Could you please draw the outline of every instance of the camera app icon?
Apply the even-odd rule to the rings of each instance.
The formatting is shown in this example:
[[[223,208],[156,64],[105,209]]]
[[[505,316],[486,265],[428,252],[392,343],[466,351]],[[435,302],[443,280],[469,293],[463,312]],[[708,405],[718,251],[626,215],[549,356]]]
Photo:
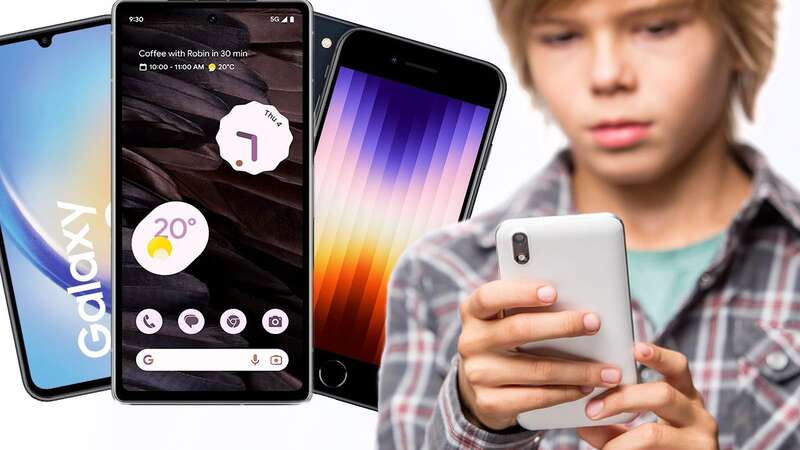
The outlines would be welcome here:
[[[283,333],[288,327],[289,319],[285,312],[276,308],[266,312],[262,318],[262,325],[268,333],[277,335]]]
[[[270,364],[273,365],[280,365],[283,363],[283,359],[281,355],[272,355],[270,358]]]

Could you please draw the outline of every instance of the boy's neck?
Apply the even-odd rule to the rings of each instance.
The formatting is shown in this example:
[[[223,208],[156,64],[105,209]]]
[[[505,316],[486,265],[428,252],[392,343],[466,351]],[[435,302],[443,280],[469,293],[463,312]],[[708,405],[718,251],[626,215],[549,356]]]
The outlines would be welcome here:
[[[727,226],[749,196],[751,189],[751,180],[729,151],[729,144],[724,133],[719,132],[709,138],[676,167],[656,180],[634,185],[619,185],[597,176],[576,163],[572,178],[572,188],[575,205],[579,212],[609,211],[620,217],[624,221],[626,232],[626,243],[629,249],[640,250],[656,250],[682,247],[722,232]]]

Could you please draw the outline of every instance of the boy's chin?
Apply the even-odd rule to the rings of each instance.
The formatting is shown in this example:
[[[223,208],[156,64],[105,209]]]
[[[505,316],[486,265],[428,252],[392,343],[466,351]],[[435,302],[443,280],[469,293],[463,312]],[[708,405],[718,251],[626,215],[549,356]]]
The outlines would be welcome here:
[[[591,149],[582,160],[590,167],[587,167],[595,176],[608,183],[620,186],[629,186],[647,184],[659,181],[674,168],[676,161],[665,152],[660,152],[654,148],[646,146],[640,146],[632,148],[608,150],[604,149]]]

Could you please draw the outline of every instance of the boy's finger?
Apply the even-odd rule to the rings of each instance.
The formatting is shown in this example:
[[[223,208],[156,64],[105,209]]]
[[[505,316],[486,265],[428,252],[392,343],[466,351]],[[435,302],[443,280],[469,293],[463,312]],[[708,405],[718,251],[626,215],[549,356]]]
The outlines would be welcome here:
[[[615,387],[621,380],[621,372],[616,367],[600,363],[576,361],[552,358],[543,358],[521,353],[510,354],[484,353],[473,357],[464,363],[463,375],[473,384],[492,386],[527,385],[525,386],[560,385],[594,387]]]
[[[462,313],[478,319],[496,319],[503,310],[514,308],[550,306],[555,302],[557,295],[555,288],[544,283],[495,280],[485,284],[476,289],[465,302],[462,308]]]
[[[648,343],[642,343],[640,342],[635,344],[635,354],[636,360],[657,371],[663,375],[666,382],[672,385],[686,396],[692,399],[696,399],[698,395],[692,381],[689,366],[688,359],[681,353]]]
[[[528,343],[560,338],[590,335],[596,334],[601,325],[599,317],[595,313],[578,311],[560,311],[556,312],[526,313],[516,314],[499,320],[482,323],[468,334],[462,333],[459,348],[462,354],[468,354],[486,350],[509,350]]]
[[[599,420],[625,412],[632,412],[639,413],[651,411],[661,418],[678,427],[685,427],[696,423],[698,419],[698,406],[668,382],[657,382],[622,386],[608,391],[600,396],[591,400],[586,407],[586,415],[594,420]]]
[[[577,429],[578,436],[595,448],[602,448],[609,441],[619,436],[627,431],[626,427],[622,425],[611,425],[607,426],[587,427]]]

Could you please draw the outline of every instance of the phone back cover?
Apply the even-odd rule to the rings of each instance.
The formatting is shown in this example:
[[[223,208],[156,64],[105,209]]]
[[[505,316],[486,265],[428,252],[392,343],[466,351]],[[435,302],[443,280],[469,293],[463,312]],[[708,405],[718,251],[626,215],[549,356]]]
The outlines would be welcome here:
[[[536,354],[600,361],[614,365],[622,369],[622,384],[634,384],[638,381],[633,352],[633,337],[623,225],[614,215],[606,213],[514,219],[503,222],[497,229],[497,248],[500,277],[505,280],[536,280],[553,284],[558,293],[556,304],[546,309],[536,307],[536,311],[589,310],[599,314],[601,327],[596,335],[556,339],[541,343],[533,343],[520,347],[520,351],[529,351]],[[521,426],[533,430],[553,429],[624,423],[636,417],[633,413],[620,414],[596,422],[585,415],[585,407],[589,400],[604,392],[605,388],[596,388],[592,393],[576,401],[520,414],[517,419]],[[531,259],[525,264],[518,264],[513,258],[512,237],[517,232],[527,233]],[[506,313],[511,314],[521,311],[517,309]]]

